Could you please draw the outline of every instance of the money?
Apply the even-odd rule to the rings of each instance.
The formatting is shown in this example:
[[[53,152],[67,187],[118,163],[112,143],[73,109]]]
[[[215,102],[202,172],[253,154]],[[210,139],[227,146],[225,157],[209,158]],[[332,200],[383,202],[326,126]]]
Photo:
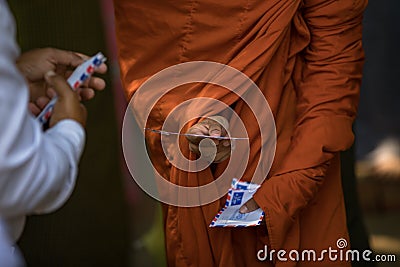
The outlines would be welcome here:
[[[167,135],[168,136],[172,135],[187,136],[198,137],[203,138],[207,138],[221,140],[246,140],[249,138],[243,137],[239,137],[221,136],[214,136],[204,135],[185,133],[173,132],[161,130],[154,129],[148,128],[144,128],[144,130],[149,131],[163,135]]]
[[[67,81],[73,90],[75,90],[81,86],[94,72],[102,63],[106,61],[106,59],[103,54],[100,52],[94,56],[84,62],[76,68]],[[54,97],[45,107],[40,114],[36,118],[42,125],[46,124],[50,118],[57,100],[57,97]]]

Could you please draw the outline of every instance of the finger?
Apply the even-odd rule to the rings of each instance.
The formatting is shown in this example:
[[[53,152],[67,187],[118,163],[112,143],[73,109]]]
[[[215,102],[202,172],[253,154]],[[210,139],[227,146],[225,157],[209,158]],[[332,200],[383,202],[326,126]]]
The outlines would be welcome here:
[[[68,84],[65,79],[61,76],[56,74],[52,71],[50,71],[46,73],[45,78],[47,83],[54,89],[57,94],[59,99],[66,98],[77,97],[77,95]]]
[[[31,102],[29,103],[28,104],[28,108],[32,114],[36,116],[39,115],[41,111],[37,105]]]
[[[91,77],[91,78],[88,83],[88,85],[87,87],[93,88],[95,90],[102,90],[106,87],[106,83],[105,82],[102,78],[96,77]]]
[[[104,90],[106,86],[106,83],[104,79],[97,77],[91,77],[91,78],[83,82],[81,86],[79,87],[84,88],[91,88],[98,91]],[[67,78],[71,76],[72,72],[66,72],[65,74],[65,78]]]
[[[207,118],[198,123],[199,126],[206,127],[204,128],[208,130],[202,134],[205,135],[216,137],[220,137],[221,135],[221,127],[217,121],[212,120],[208,118]],[[212,139],[215,145],[219,145],[219,142],[221,142],[217,139]]]
[[[208,127],[207,125],[198,123],[198,124],[193,125],[187,132],[188,134],[199,135],[208,135]],[[194,136],[187,135],[186,137],[189,142],[197,145],[201,142],[200,141],[204,139],[204,137]]]
[[[221,127],[221,136],[225,136],[227,135],[227,131],[229,128],[229,124],[228,120],[224,117],[217,115],[218,116],[214,116],[208,117],[208,120],[212,121],[214,123],[218,123]]]
[[[55,93],[54,89],[50,88],[48,88],[46,94],[50,99],[51,99],[57,96],[56,91]]]
[[[215,160],[216,153],[218,152],[218,149],[213,140],[209,138],[205,138],[200,142],[199,147],[200,152],[203,159],[211,163],[212,162]]]
[[[81,64],[83,63],[84,59],[76,53],[71,51],[69,51],[53,48],[45,48],[48,49],[51,56],[51,57],[57,65],[63,65],[67,66],[76,67]]]
[[[42,110],[49,102],[51,100],[47,97],[43,96],[41,97],[40,97],[36,100],[36,104],[38,108]]]
[[[214,161],[215,163],[219,163],[225,160],[230,157],[231,153],[231,148],[229,146],[219,145],[218,147],[218,151],[216,155],[215,154],[215,159]]]
[[[75,54],[84,60],[88,60],[90,57],[88,55],[78,52],[74,52]]]
[[[209,133],[207,133],[211,136],[215,136],[217,137],[222,136],[222,127],[218,122],[210,120],[209,125]]]
[[[106,73],[108,68],[106,64],[104,63],[103,63],[98,67],[96,68],[95,72],[98,73],[102,74]],[[83,60],[87,60],[91,58],[90,57],[86,55],[81,53],[76,52],[74,53],[83,59]]]
[[[207,135],[209,130],[207,125],[198,123],[198,124],[193,125],[188,131],[187,133],[191,134],[202,135]]]
[[[79,94],[80,94],[81,99],[85,101],[92,99],[95,95],[95,91],[93,89],[89,88],[84,88],[82,89],[81,89]]]
[[[230,146],[230,140],[223,140],[222,143],[223,146],[228,147]]]
[[[190,143],[189,144],[189,150],[198,155],[200,155],[200,153],[198,145],[197,145]]]
[[[61,75],[65,78],[69,77],[65,74],[70,71],[67,70],[72,69],[76,67],[69,65],[58,64],[57,62],[58,65],[56,67],[55,72],[60,75]]]
[[[240,213],[247,213],[257,210],[259,207],[255,200],[252,198],[246,202],[239,210]]]
[[[220,146],[218,146],[218,151],[215,157],[215,158],[214,162],[217,163],[221,162],[225,160],[230,157],[231,151],[230,147]]]
[[[104,63],[103,63],[95,69],[95,72],[101,74],[105,74],[107,72],[108,68],[106,64]]]
[[[65,79],[67,79],[72,75],[73,71],[72,69],[70,70],[65,70],[64,75]]]
[[[221,153],[217,153],[215,158],[213,162],[215,163],[219,163],[224,161],[230,157],[230,153],[223,153],[219,152]]]
[[[78,88],[75,90],[76,95],[77,94],[79,101],[80,103],[82,100],[81,93],[82,89]]]

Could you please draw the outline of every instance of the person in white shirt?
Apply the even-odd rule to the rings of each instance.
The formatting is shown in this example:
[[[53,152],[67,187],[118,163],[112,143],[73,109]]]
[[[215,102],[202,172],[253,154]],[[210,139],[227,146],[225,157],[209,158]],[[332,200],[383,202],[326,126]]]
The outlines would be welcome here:
[[[62,75],[68,75],[67,70],[75,67],[83,62],[85,56],[71,52],[55,49],[41,49],[32,51],[20,56],[18,46],[15,40],[15,23],[12,15],[5,0],[0,0],[0,267],[25,266],[21,254],[15,246],[15,242],[19,237],[23,229],[26,215],[52,212],[61,206],[68,198],[73,190],[77,173],[77,165],[84,146],[85,134],[86,110],[80,102],[81,99],[91,99],[94,95],[93,89],[98,90],[105,88],[105,82],[99,78],[93,78],[78,93],[73,92]],[[50,121],[50,128],[44,132],[32,114],[37,114],[49,100],[46,94],[51,87],[58,95],[58,100]],[[106,69],[104,64],[99,71],[104,73]],[[31,113],[27,108],[30,100],[30,107]]]

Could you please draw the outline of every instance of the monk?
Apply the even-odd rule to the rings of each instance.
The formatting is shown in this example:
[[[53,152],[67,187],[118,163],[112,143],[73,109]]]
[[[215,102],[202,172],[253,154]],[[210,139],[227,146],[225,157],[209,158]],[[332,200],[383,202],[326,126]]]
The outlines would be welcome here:
[[[322,253],[330,248],[338,250],[351,248],[351,244],[339,244],[338,240],[349,241],[341,182],[339,152],[348,149],[353,142],[352,124],[356,115],[364,57],[361,39],[362,33],[362,15],[368,0],[299,0],[283,1],[277,0],[233,1],[165,1],[149,0],[143,1],[115,0],[116,29],[122,82],[129,100],[147,79],[158,72],[176,64],[200,60],[222,63],[241,71],[257,84],[268,102],[275,120],[276,132],[276,150],[272,166],[253,198],[240,211],[247,212],[259,207],[265,212],[265,225],[244,228],[210,228],[209,224],[225,202],[224,197],[206,205],[195,207],[183,207],[165,204],[163,208],[168,266],[230,267],[251,266],[351,266],[351,262]],[[216,86],[196,84],[182,86],[164,96],[155,106],[146,124],[149,128],[160,129],[170,112],[183,101],[201,96],[209,97],[223,102],[234,110],[244,123],[249,137],[249,164],[240,179],[249,181],[255,172],[255,165],[263,144],[259,139],[260,129],[253,128],[255,119],[250,110],[237,95]],[[230,159],[225,156],[225,152],[206,169],[196,173],[184,171],[168,163],[160,144],[160,135],[146,131],[146,140],[153,164],[165,179],[180,185],[194,186],[206,184],[216,179],[223,171]],[[212,128],[222,132],[224,127],[215,127],[215,121],[205,118],[187,125],[185,131],[206,133]],[[181,152],[190,160],[199,156],[195,140],[182,138]],[[290,250],[304,251],[308,249],[316,251],[318,260],[288,259]],[[270,251],[285,250],[287,260],[275,256],[266,260],[259,259],[267,245]]]

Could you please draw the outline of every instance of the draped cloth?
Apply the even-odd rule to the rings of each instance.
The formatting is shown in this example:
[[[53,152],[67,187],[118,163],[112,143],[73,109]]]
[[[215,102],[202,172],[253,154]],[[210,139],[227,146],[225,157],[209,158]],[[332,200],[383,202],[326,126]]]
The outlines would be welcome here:
[[[131,98],[139,87],[150,77],[159,71],[179,63],[202,60],[222,63],[241,71],[249,77],[258,85],[269,104],[275,119],[277,144],[273,163],[254,199],[265,212],[265,225],[247,228],[208,228],[209,224],[224,203],[224,198],[203,206],[189,208],[164,205],[164,223],[168,266],[350,266],[349,261],[330,261],[326,255],[323,261],[259,261],[256,253],[267,245],[269,250],[313,249],[318,252],[328,248],[338,249],[336,241],[341,238],[349,240],[346,225],[345,209],[341,186],[339,152],[349,148],[353,141],[352,126],[356,113],[364,57],[361,40],[362,16],[367,0],[292,0],[288,1],[270,0],[197,1],[191,0],[165,1],[149,0],[143,1],[115,0],[116,29],[121,77],[127,97]],[[251,180],[260,151],[259,129],[254,127],[254,115],[238,96],[227,90],[211,85],[196,85],[182,86],[164,96],[156,105],[147,122],[148,127],[159,129],[170,112],[181,102],[201,96],[213,98],[230,105],[243,121],[250,139],[250,160],[242,179]],[[146,132],[146,141],[156,169],[166,179],[179,185],[194,186],[206,184],[216,179],[226,166],[226,162],[218,163],[215,169],[208,168],[198,173],[186,172],[172,166],[163,154],[159,135]],[[188,149],[187,141],[183,140],[182,152],[190,159],[196,158]]]

